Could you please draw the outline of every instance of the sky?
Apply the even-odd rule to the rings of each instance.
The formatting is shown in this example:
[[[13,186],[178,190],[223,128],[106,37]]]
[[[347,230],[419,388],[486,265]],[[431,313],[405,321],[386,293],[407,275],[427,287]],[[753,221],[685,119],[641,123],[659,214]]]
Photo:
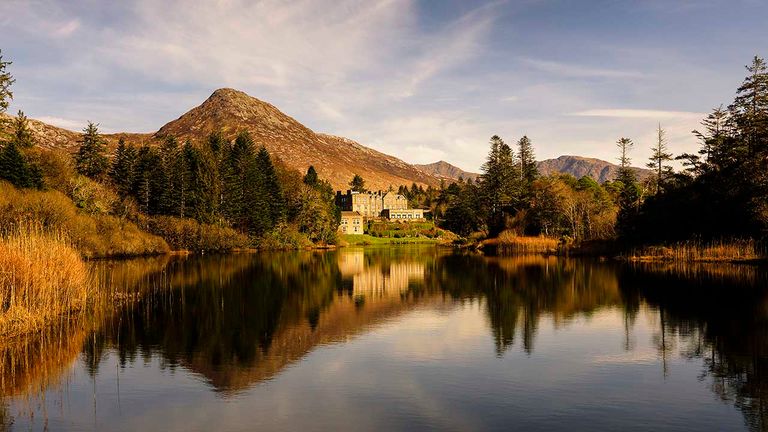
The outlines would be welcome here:
[[[261,0],[123,0],[0,0],[0,50],[16,80],[10,112],[22,109],[30,117],[73,130],[81,130],[88,120],[98,123],[103,132],[153,132],[206,99],[216,88],[233,87],[270,103],[313,130],[343,136],[412,163],[429,163],[442,159],[470,171],[478,171],[486,155],[490,136],[497,134],[511,145],[524,135],[531,137],[539,160],[566,154],[616,161],[615,141],[623,135],[634,140],[633,164],[645,164],[659,123],[667,132],[668,145],[673,154],[696,151],[697,143],[691,132],[711,109],[730,102],[746,73],[744,67],[755,55],[768,56],[768,1],[758,0],[580,0],[469,1],[465,0]]]

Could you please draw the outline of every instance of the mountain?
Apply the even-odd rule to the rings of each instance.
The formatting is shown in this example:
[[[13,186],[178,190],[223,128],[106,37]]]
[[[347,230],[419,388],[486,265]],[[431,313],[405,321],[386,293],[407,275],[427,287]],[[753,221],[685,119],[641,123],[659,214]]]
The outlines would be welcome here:
[[[615,179],[618,172],[619,166],[615,164],[599,159],[568,155],[564,155],[554,159],[549,159],[541,161],[537,164],[539,171],[542,175],[547,175],[555,173],[569,174],[577,178],[585,176],[591,177],[600,183]],[[632,169],[640,180],[646,179],[652,174],[650,170],[634,167]]]
[[[441,179],[450,180],[457,180],[460,178],[467,180],[471,179],[474,181],[481,175],[479,174],[465,171],[445,161],[439,161],[434,163],[421,165],[413,165],[417,168],[430,175]]]
[[[589,176],[601,183],[615,178],[618,172],[619,166],[600,159],[577,156],[564,155],[557,158],[544,160],[537,163],[538,170],[543,175],[548,175],[558,173],[571,175],[578,178]],[[433,164],[413,165],[426,173],[441,179],[450,180],[456,180],[460,178],[476,180],[481,174],[465,171],[444,161],[438,161]],[[634,167],[632,168],[640,181],[647,178],[653,173],[646,169]]]
[[[104,135],[110,150],[114,149],[119,138],[124,138],[127,142],[138,145],[146,143],[157,144],[166,136],[173,136],[182,141],[188,139],[202,143],[211,133],[219,129],[227,139],[234,139],[239,132],[247,130],[253,138],[256,146],[264,145],[270,153],[289,167],[304,173],[310,165],[314,166],[321,178],[327,180],[337,189],[345,190],[355,173],[363,176],[369,189],[386,189],[414,183],[425,186],[439,184],[440,180],[399,159],[364,146],[350,139],[314,132],[272,105],[237,90],[224,88],[217,90],[203,103],[162,127],[156,133],[120,133]],[[39,146],[50,149],[61,149],[72,153],[78,150],[80,134],[35,120],[30,120],[30,127]],[[10,119],[8,115],[0,114],[4,120]]]
[[[441,180],[477,179],[479,174],[465,171],[444,161],[423,165],[412,165],[346,138],[314,132],[272,105],[237,90],[225,88],[217,90],[203,103],[163,126],[156,133],[120,133],[103,135],[111,151],[121,137],[135,145],[159,143],[165,136],[173,136],[182,141],[188,139],[201,143],[214,131],[219,130],[230,140],[243,130],[249,131],[257,146],[264,145],[270,153],[288,166],[303,173],[310,165],[314,166],[321,178],[328,180],[337,189],[345,190],[354,174],[362,175],[369,189],[386,189],[414,183],[437,186]],[[545,160],[538,163],[539,171],[545,175],[558,172],[580,177],[588,175],[600,182],[615,178],[619,166],[606,161],[578,156],[562,156],[556,159]],[[80,134],[39,121],[30,119],[30,127],[39,147],[76,152]],[[641,180],[651,175],[649,170],[633,168]],[[7,114],[0,114],[0,120],[11,119]],[[6,130],[10,123],[4,122]]]
[[[175,136],[181,140],[188,138],[200,141],[216,130],[221,130],[225,137],[232,139],[242,130],[249,131],[257,146],[264,145],[271,154],[277,157],[290,167],[305,173],[310,165],[314,166],[321,178],[328,180],[336,189],[346,189],[353,176],[358,173],[364,178],[369,189],[385,189],[413,183],[424,185],[436,185],[440,181],[401,160],[366,147],[350,139],[314,132],[272,105],[234,89],[218,89],[206,101],[161,128],[154,136],[159,139],[167,135]]]

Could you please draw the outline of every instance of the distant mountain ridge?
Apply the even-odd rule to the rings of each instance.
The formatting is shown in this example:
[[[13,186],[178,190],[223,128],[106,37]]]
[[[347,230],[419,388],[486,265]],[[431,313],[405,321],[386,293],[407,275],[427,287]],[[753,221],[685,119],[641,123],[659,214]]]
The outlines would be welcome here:
[[[610,180],[614,180],[618,174],[619,166],[610,162],[598,159],[579,156],[565,155],[554,159],[549,159],[538,162],[537,164],[540,174],[547,175],[557,173],[569,174],[577,178],[588,176],[600,183]],[[632,169],[640,180],[648,178],[651,174],[651,170],[636,167],[632,167]]]
[[[571,175],[577,178],[588,176],[600,183],[615,179],[619,169],[618,165],[600,159],[569,155],[565,155],[554,159],[547,159],[536,163],[541,175],[549,175],[558,173]],[[470,179],[476,180],[480,177],[479,173],[468,172],[461,169],[444,161],[439,161],[431,164],[415,165],[419,169],[438,178],[447,180]],[[634,167],[632,169],[640,180],[646,179],[652,174],[650,170]]]
[[[437,162],[429,164],[413,165],[417,168],[426,173],[441,179],[450,180],[457,180],[460,178],[467,180],[472,179],[474,182],[481,174],[465,171],[447,162],[441,160]]]

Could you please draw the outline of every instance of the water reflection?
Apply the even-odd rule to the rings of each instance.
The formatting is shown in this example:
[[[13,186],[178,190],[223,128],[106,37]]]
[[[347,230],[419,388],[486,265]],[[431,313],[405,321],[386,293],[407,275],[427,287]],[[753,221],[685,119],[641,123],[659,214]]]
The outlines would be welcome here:
[[[1,391],[16,408],[20,397],[43,393],[67,380],[66,373],[79,356],[85,372],[94,380],[113,357],[120,369],[156,362],[161,370],[189,372],[202,379],[208,389],[225,398],[235,400],[261,383],[270,381],[323,345],[342,345],[381,326],[401,319],[412,311],[429,309],[448,315],[452,310],[482,311],[497,362],[516,349],[533,356],[542,325],[597,333],[596,324],[621,328],[622,337],[616,349],[635,362],[641,355],[636,327],[651,328],[650,342],[662,377],[672,374],[669,363],[682,357],[701,369],[699,376],[715,395],[739,409],[752,430],[766,430],[768,299],[764,268],[722,265],[650,265],[620,266],[614,263],[533,256],[500,258],[458,253],[432,247],[401,247],[397,248],[350,248],[332,252],[301,252],[168,258],[96,264],[102,281],[121,301],[84,322],[35,339],[0,347]],[[579,361],[566,353],[552,360],[568,367]],[[594,345],[595,357],[603,345],[586,337],[585,343]],[[9,413],[3,412],[0,421],[8,421]],[[616,362],[615,352],[606,358]]]

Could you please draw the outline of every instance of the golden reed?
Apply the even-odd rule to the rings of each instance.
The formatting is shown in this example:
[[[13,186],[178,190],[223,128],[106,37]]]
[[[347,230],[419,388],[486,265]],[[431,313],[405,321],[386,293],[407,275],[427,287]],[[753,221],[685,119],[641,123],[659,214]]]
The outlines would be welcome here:
[[[71,318],[73,314],[84,311],[93,290],[92,279],[90,271],[78,252],[69,243],[61,232],[47,232],[35,225],[24,225],[7,234],[0,236],[0,338],[5,338],[39,330],[56,321]]]

